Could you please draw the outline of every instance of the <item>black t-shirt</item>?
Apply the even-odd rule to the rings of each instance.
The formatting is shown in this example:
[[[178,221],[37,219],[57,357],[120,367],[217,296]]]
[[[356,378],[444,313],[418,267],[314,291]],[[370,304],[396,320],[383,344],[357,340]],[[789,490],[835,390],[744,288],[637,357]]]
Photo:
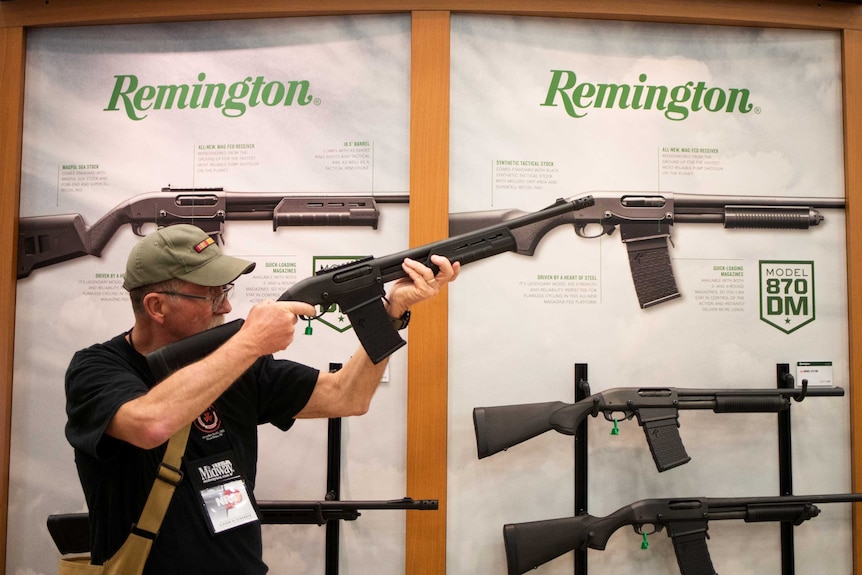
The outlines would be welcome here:
[[[155,383],[145,358],[131,347],[122,334],[105,343],[92,346],[75,354],[66,373],[67,418],[66,437],[74,449],[77,469],[89,510],[93,563],[101,564],[115,553],[140,515],[166,447],[144,450],[104,434],[109,422],[121,405],[146,393]],[[192,424],[184,461],[192,461],[231,449],[250,492],[254,489],[258,454],[257,425],[270,422],[285,431],[293,424],[295,416],[309,400],[319,372],[308,366],[267,356],[260,359],[203,414]],[[151,575],[206,573],[210,575],[253,575],[267,573],[267,568],[262,559],[262,541],[259,521],[215,534],[211,533],[195,488],[187,475],[177,488],[150,554],[144,574]]]

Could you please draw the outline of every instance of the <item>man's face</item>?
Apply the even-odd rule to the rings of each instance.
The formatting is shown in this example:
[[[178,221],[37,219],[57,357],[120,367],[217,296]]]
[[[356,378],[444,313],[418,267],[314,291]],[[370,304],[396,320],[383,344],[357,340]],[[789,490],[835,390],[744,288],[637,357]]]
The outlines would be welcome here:
[[[196,334],[209,328],[223,324],[225,315],[231,311],[232,307],[227,296],[232,286],[207,287],[184,282],[176,291],[156,292],[165,298],[164,327],[172,334],[173,338],[178,339]]]

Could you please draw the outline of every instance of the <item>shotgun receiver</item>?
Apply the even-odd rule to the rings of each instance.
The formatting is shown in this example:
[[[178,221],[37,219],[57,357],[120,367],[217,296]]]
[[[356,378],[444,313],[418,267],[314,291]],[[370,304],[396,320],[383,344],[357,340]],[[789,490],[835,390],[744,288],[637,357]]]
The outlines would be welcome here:
[[[777,413],[790,409],[791,398],[798,403],[808,396],[844,396],[844,390],[839,387],[808,387],[807,380],[803,380],[800,388],[752,389],[621,388],[612,389],[589,396],[573,404],[554,402],[474,408],[473,415],[478,454],[480,459],[494,454],[551,430],[568,435],[574,435],[579,424],[589,416],[596,417],[601,413],[606,420],[615,422],[612,434],[617,435],[617,420],[636,418],[643,430],[656,467],[660,473],[691,461],[680,438],[678,420],[679,410],[708,409],[718,413]],[[793,375],[785,374],[792,385]],[[588,385],[582,383],[589,394]]]
[[[798,525],[820,514],[818,504],[862,501],[862,494],[849,494],[731,498],[696,498],[646,499],[628,505],[605,517],[596,517],[586,514],[573,517],[504,525],[503,531],[509,575],[520,575],[574,549],[590,549],[604,550],[611,535],[622,526],[631,525],[642,538],[641,548],[648,548],[647,535],[666,529],[672,540],[681,575],[716,575],[707,547],[709,520],[742,520],[746,522],[759,522],[778,521]]]
[[[86,225],[80,214],[65,214],[19,218],[17,279],[28,277],[32,270],[87,255],[100,256],[107,244],[122,225],[129,224],[136,235],[143,236],[143,226],[148,223],[161,227],[179,223],[187,223],[199,226],[221,244],[226,220],[272,220],[273,231],[282,226],[369,226],[377,230],[379,218],[378,203],[409,203],[408,194],[342,195],[293,195],[278,193],[229,192],[219,188],[204,188],[182,189],[166,187],[160,191],[138,195],[112,209],[91,226]]]

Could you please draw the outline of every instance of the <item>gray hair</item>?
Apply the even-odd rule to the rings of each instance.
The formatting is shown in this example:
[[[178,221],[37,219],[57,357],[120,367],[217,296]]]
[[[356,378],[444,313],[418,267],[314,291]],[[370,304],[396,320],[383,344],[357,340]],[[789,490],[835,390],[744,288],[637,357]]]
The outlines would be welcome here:
[[[133,311],[136,316],[146,313],[143,302],[146,295],[150,293],[165,291],[179,291],[187,282],[176,278],[172,278],[164,281],[135,288],[129,291],[129,295]]]

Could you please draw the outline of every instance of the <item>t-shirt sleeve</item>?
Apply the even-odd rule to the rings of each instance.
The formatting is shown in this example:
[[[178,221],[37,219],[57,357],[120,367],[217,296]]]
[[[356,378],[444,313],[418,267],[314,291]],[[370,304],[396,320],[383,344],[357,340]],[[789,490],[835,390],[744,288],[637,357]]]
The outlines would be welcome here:
[[[295,416],[305,407],[311,396],[318,378],[319,370],[290,360],[277,360],[269,356],[260,360],[258,366],[258,411],[259,423],[270,423],[283,430],[289,429],[295,421]]]
[[[101,459],[111,456],[111,446],[118,443],[105,434],[106,428],[121,405],[148,392],[148,384],[121,359],[97,346],[76,353],[70,363],[65,377],[67,422],[65,435],[72,446],[94,457]]]

